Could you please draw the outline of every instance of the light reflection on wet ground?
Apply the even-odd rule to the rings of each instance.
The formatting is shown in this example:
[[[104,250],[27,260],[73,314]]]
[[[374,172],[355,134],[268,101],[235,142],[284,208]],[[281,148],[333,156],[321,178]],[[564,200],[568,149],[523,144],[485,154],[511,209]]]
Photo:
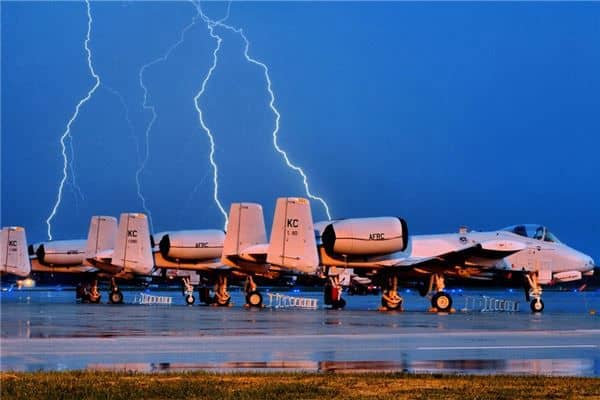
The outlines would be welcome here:
[[[600,316],[589,313],[594,309],[600,311],[600,293],[545,292],[546,313],[539,315],[530,314],[520,292],[496,291],[468,291],[468,295],[484,294],[521,301],[521,313],[483,313],[475,312],[441,315],[426,313],[427,301],[413,293],[404,293],[408,310],[403,313],[377,313],[379,297],[348,297],[348,310],[248,310],[238,305],[244,304],[241,293],[233,293],[236,306],[227,309],[201,306],[185,307],[179,292],[153,292],[157,294],[172,296],[177,304],[169,306],[74,304],[72,291],[33,291],[1,293],[1,368],[20,370],[55,369],[126,369],[148,371],[214,370],[219,371],[243,370],[364,371],[368,370],[387,371],[469,373],[502,373],[600,376]],[[454,293],[455,307],[460,310],[464,305],[461,293]],[[293,294],[321,298],[320,292]],[[130,302],[137,292],[125,292],[125,299]]]

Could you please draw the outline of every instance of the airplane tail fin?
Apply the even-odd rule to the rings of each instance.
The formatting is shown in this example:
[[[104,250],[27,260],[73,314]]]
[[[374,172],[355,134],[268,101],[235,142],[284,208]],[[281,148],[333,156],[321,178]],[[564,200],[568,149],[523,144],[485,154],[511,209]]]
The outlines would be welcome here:
[[[98,254],[115,248],[115,241],[118,229],[116,217],[108,216],[93,216],[91,220],[86,245],[85,258],[88,259],[93,258]]]
[[[226,235],[222,255],[222,261],[227,264],[227,257],[241,254],[246,249],[252,246],[266,243],[267,239],[263,211],[261,205],[254,203],[232,203],[230,209]]]
[[[29,275],[31,271],[31,266],[29,258],[26,238],[25,229],[21,227],[4,227],[0,232],[0,272],[16,275],[20,277],[25,277]]]
[[[268,263],[293,270],[297,272],[311,274],[317,271],[319,264],[319,260],[311,211],[310,203],[306,198],[278,198],[277,200],[267,258]]]
[[[120,217],[112,261],[113,265],[119,266],[131,271],[136,274],[144,275],[148,275],[152,272],[154,265],[154,261],[150,237],[150,233],[148,219],[145,214],[137,213],[122,213]]]

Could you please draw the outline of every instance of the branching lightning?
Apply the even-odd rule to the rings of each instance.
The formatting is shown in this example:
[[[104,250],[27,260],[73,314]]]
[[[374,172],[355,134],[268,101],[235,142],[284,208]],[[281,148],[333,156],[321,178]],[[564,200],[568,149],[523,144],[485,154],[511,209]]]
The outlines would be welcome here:
[[[202,18],[206,23],[211,37],[216,40],[216,45],[213,51],[213,61],[202,83],[199,91],[194,98],[194,105],[198,114],[199,123],[209,138],[210,146],[209,161],[213,170],[213,199],[224,218],[224,229],[227,229],[228,220],[228,216],[222,204],[219,199],[218,168],[214,158],[215,152],[215,142],[214,137],[211,131],[204,121],[203,112],[198,102],[204,93],[207,85],[218,63],[218,54],[221,48],[222,38],[214,32],[215,25],[221,23],[227,19],[229,15],[229,7],[231,3],[229,3],[226,16],[222,19],[218,21],[212,21],[203,13],[199,4],[194,4]]]
[[[147,69],[159,63],[167,61],[173,51],[177,48],[184,42],[186,33],[194,26],[200,16],[199,11],[192,19],[190,23],[182,29],[178,41],[171,45],[163,55],[143,65],[140,69],[138,76],[139,80],[139,84],[143,91],[143,101],[142,106],[144,110],[149,110],[152,116],[146,127],[145,134],[144,157],[137,170],[135,176],[138,196],[141,200],[143,209],[149,218],[150,228],[153,232],[152,217],[151,212],[147,207],[145,198],[142,192],[140,179],[141,175],[144,170],[149,159],[150,149],[149,138],[150,132],[158,116],[155,106],[149,103],[149,92],[144,80],[144,74]]]
[[[200,5],[191,0],[197,11],[191,22],[181,31],[179,39],[161,56],[143,65],[138,72],[139,84],[143,91],[142,108],[151,112],[151,118],[146,127],[145,133],[144,158],[140,156],[139,144],[136,138],[136,145],[138,152],[138,166],[135,176],[138,196],[142,203],[142,207],[149,217],[152,228],[152,216],[147,207],[146,200],[142,192],[141,175],[145,168],[149,159],[150,149],[149,136],[158,115],[155,106],[151,104],[149,91],[144,81],[144,75],[147,70],[158,63],[166,61],[174,50],[184,42],[186,33],[193,27],[199,17],[205,22],[210,35],[215,41],[216,45],[212,52],[212,63],[203,80],[200,89],[194,97],[194,105],[198,115],[199,123],[209,139],[210,145],[209,161],[213,172],[213,198],[227,225],[227,214],[219,198],[218,166],[215,160],[215,152],[216,146],[214,136],[210,129],[205,122],[200,100],[204,94],[208,84],[218,64],[219,53],[223,42],[223,38],[215,32],[215,28],[219,27],[233,32],[240,36],[245,43],[244,56],[248,62],[260,67],[263,71],[266,82],[266,88],[270,97],[269,106],[275,117],[275,124],[272,134],[274,148],[283,158],[287,166],[301,175],[306,194],[310,198],[321,203],[324,208],[328,218],[331,219],[328,205],[324,199],[310,192],[308,178],[303,169],[291,161],[286,151],[281,148],[278,141],[281,115],[275,105],[275,97],[267,65],[249,55],[250,43],[241,28],[237,28],[225,23],[229,16],[231,2],[228,3],[227,13],[225,17],[219,20],[212,20],[203,13]],[[65,130],[60,138],[61,150],[63,161],[62,176],[58,189],[55,203],[46,221],[48,238],[52,241],[52,222],[61,204],[65,185],[69,182],[83,199],[83,194],[77,184],[73,165],[75,157],[73,145],[72,126],[78,118],[81,109],[93,96],[102,83],[93,66],[92,59],[92,53],[89,46],[91,39],[91,32],[93,21],[91,10],[90,0],[85,0],[88,22],[86,37],[84,45],[87,56],[88,69],[95,82],[84,97],[78,102],[73,113],[66,126]],[[114,90],[108,87],[109,91],[119,97],[121,103],[125,108],[126,118],[133,135],[134,130],[129,115],[129,111],[122,96]],[[69,155],[67,151],[67,143],[69,147]]]
[[[224,23],[224,19],[216,21],[211,20],[203,14],[199,5],[198,8],[209,29],[211,36],[217,40],[218,44],[213,55],[214,62],[205,82],[209,78],[217,64],[217,53],[220,47],[222,39],[214,33],[214,27],[218,26],[238,34],[243,40],[245,44],[244,52],[244,56],[248,62],[260,67],[263,71],[267,86],[267,90],[270,97],[269,106],[275,116],[275,125],[272,134],[274,147],[277,152],[282,155],[287,166],[301,175],[306,194],[308,197],[321,203],[329,220],[332,220],[328,204],[323,198],[313,194],[310,190],[307,176],[303,169],[291,161],[286,151],[281,148],[278,142],[278,136],[280,128],[280,120],[281,116],[275,105],[275,96],[273,90],[268,68],[266,64],[250,56],[249,51],[250,43],[241,28],[236,28],[230,25]],[[212,156],[214,152],[214,142],[208,130],[204,125],[201,117],[201,123],[211,138],[211,164],[212,162]],[[218,201],[216,197],[216,189],[215,192],[215,200]],[[203,91],[205,86],[203,83]],[[198,111],[200,115],[202,111]]]
[[[93,18],[92,20],[91,9],[89,0],[85,0],[87,10],[88,26],[84,47],[87,54],[88,67],[95,82],[92,88],[88,91],[86,96],[81,99],[76,106],[74,113],[67,124],[66,129],[60,139],[63,161],[63,175],[59,185],[56,201],[52,210],[46,221],[48,239],[52,241],[52,221],[56,214],[61,203],[64,187],[68,177],[68,167],[72,170],[72,166],[69,161],[66,150],[66,141],[68,138],[72,151],[72,143],[71,126],[77,118],[80,110],[83,105],[89,101],[101,83],[99,75],[95,71],[92,64],[92,55],[89,46]],[[72,181],[76,187],[74,179]]]

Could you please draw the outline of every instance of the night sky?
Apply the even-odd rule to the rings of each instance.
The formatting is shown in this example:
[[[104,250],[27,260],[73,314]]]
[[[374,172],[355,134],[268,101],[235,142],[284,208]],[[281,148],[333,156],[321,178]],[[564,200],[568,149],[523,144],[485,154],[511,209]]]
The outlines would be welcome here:
[[[461,224],[477,230],[489,230],[518,223],[544,223],[565,243],[600,259],[600,3],[537,2],[511,3],[233,2],[227,23],[243,30],[250,41],[250,55],[268,65],[277,108],[281,114],[280,145],[308,175],[311,191],[327,200],[334,218],[394,215],[405,217],[413,234],[455,232]],[[54,204],[62,171],[60,138],[78,103],[95,83],[88,69],[84,44],[88,21],[84,2],[3,2],[1,6],[1,107],[2,169],[1,224],[25,226],[30,242],[46,239],[46,220]],[[91,52],[93,65],[102,83],[72,125],[75,176],[80,192],[69,181],[52,227],[55,239],[86,237],[90,215],[116,215],[125,211],[143,211],[136,191],[135,174],[144,156],[145,132],[153,114],[142,107],[143,91],[139,81],[140,67],[164,55],[197,13],[191,2],[92,2]],[[145,69],[144,81],[158,116],[149,135],[149,160],[141,176],[142,191],[152,214],[154,230],[221,228],[224,220],[213,201],[212,171],[208,162],[209,142],[199,123],[194,100],[209,69],[216,43],[200,18],[168,58]],[[200,102],[206,123],[214,133],[220,177],[220,198],[226,209],[233,200],[263,203],[269,225],[276,196],[304,196],[301,176],[287,168],[271,141],[275,119],[262,69],[245,61],[241,36],[218,27],[214,31],[223,38],[218,64]],[[228,3],[209,2],[202,9],[212,20],[224,17]],[[313,202],[314,219],[326,218],[322,206]]]

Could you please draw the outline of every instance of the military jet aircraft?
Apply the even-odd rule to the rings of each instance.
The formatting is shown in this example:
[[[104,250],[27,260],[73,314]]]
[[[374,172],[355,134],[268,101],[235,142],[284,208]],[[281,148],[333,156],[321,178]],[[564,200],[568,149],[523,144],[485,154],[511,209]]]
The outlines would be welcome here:
[[[59,240],[43,242],[27,246],[24,228],[6,228],[2,230],[1,243],[7,242],[9,251],[5,254],[0,249],[0,260],[5,260],[1,266],[8,271],[19,271],[20,276],[26,276],[30,273],[59,273],[88,274],[96,278],[111,278],[111,288],[108,300],[113,303],[121,303],[124,297],[116,284],[115,278],[126,278],[149,275],[154,265],[151,250],[148,224],[145,214],[123,213],[118,226],[115,217],[97,216],[92,217],[87,240]],[[97,288],[97,282],[95,279],[89,291],[85,293],[85,300],[94,303],[99,302],[101,296]],[[78,297],[82,296],[83,287],[81,284],[78,288]]]
[[[194,304],[192,274],[197,274],[207,281],[215,284],[214,289],[214,296],[210,296],[210,286],[203,284],[199,284],[200,302],[222,306],[229,305],[228,278],[233,274],[246,277],[246,302],[249,307],[261,307],[262,297],[252,277],[258,276],[273,278],[282,273],[293,274],[314,274],[318,267],[318,258],[309,201],[302,198],[278,198],[276,205],[270,241],[267,237],[262,206],[255,203],[233,203],[230,208],[227,231],[211,230],[178,231],[166,232],[155,235],[159,239],[154,254],[156,268],[182,271],[186,303]]]
[[[581,279],[582,275],[593,275],[594,263],[590,257],[563,244],[552,233],[542,226],[519,225],[497,231],[477,232],[460,229],[458,233],[431,235],[416,235],[409,238],[406,223],[401,218],[385,217],[375,218],[350,219],[316,223],[318,237],[320,261],[324,267],[353,268],[355,274],[379,277],[384,287],[381,306],[391,310],[400,309],[403,300],[397,293],[398,279],[427,279],[429,283],[423,286],[422,294],[431,296],[432,308],[439,311],[450,311],[452,306],[452,298],[445,290],[445,276],[472,278],[498,276],[501,271],[522,274],[527,284],[526,298],[532,297],[531,308],[533,312],[541,312],[544,307],[541,285],[553,281],[565,281]],[[326,289],[326,302],[336,308],[342,308],[345,304],[334,276]]]

